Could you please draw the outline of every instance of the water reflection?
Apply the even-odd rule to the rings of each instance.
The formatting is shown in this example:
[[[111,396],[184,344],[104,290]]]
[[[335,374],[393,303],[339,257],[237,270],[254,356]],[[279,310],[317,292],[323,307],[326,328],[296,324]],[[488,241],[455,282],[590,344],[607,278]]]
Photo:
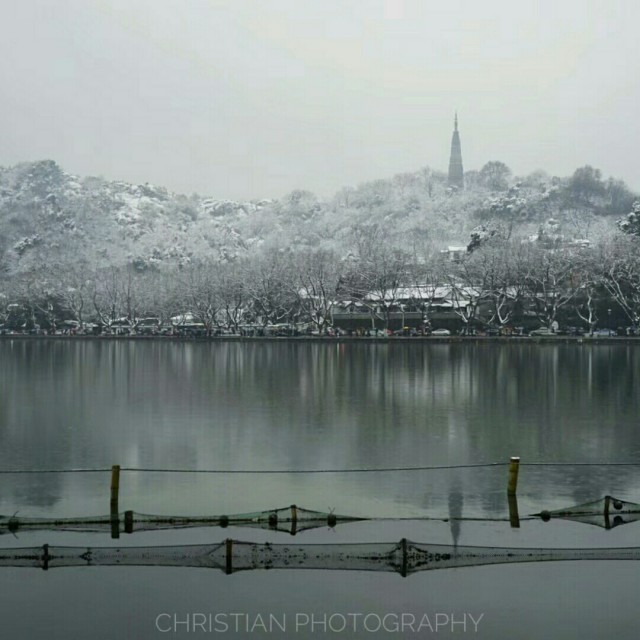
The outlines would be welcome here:
[[[0,344],[0,467],[5,468],[107,467],[115,463],[131,467],[247,469],[313,469],[435,465],[507,460],[510,455],[520,455],[524,461],[632,461],[640,459],[638,349],[633,345],[513,344],[391,344],[282,342],[204,343],[3,340]],[[506,470],[498,469],[422,473],[301,476],[170,477],[140,474],[127,476],[123,490],[133,509],[180,513],[239,512],[292,503],[362,515],[413,515],[435,510],[445,517],[449,513],[504,515]],[[634,500],[638,498],[637,468],[524,467],[521,476],[521,514],[572,502],[579,503],[607,493]],[[12,477],[0,490],[1,511],[29,507],[77,514],[75,506],[106,498],[105,479],[51,476]],[[452,522],[452,538],[459,537]]]
[[[457,547],[460,535],[461,521],[463,514],[463,510],[464,498],[459,485],[459,483],[456,479],[453,484],[449,494],[448,505],[448,513],[450,520],[450,524],[453,546]]]

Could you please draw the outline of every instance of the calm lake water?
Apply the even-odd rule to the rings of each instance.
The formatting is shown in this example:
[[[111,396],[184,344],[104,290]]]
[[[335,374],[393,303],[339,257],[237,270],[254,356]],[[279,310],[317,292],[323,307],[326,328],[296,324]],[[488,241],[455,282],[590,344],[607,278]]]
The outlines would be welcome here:
[[[518,494],[520,516],[590,501],[608,494],[640,503],[640,466],[526,466],[529,462],[640,463],[640,345],[618,343],[609,345],[498,343],[217,342],[0,340],[0,470],[38,470],[111,467],[206,470],[324,470],[506,463],[512,454],[522,457]],[[208,569],[91,567],[45,571],[1,567],[3,625],[12,638],[138,638],[189,637],[206,633],[181,626],[164,634],[156,623],[157,615],[229,612],[287,617],[287,629],[209,631],[209,637],[421,637],[453,635],[443,616],[483,615],[476,638],[636,638],[640,632],[634,605],[640,582],[638,562],[582,561],[427,571],[404,578],[396,574],[331,571],[250,571],[229,576]],[[570,522],[523,520],[519,529],[485,519],[507,519],[506,465],[443,470],[294,474],[199,474],[122,471],[119,509],[152,514],[202,515],[259,511],[291,505],[380,520],[301,532],[295,543],[391,542],[404,538],[427,543],[535,547],[621,547],[638,545],[638,522],[607,530]],[[110,473],[1,474],[0,514],[28,517],[105,515],[108,511]],[[0,535],[0,547],[150,545],[213,543],[228,537],[252,541],[290,542],[286,533],[229,527],[134,534],[113,542],[108,535],[45,531]],[[292,626],[296,615],[349,613],[389,614],[441,615],[439,632],[349,631],[335,632]],[[449,517],[479,518],[460,522]]]

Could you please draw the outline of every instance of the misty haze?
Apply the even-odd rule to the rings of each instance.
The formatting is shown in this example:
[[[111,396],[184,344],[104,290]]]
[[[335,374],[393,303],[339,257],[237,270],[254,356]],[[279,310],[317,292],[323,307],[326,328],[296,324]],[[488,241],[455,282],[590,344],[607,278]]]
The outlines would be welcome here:
[[[637,160],[640,54],[635,40],[640,9],[632,1],[436,2],[425,0],[64,0],[25,0],[4,7],[0,41],[0,496],[0,579],[4,630],[15,640],[188,637],[204,633],[235,638],[405,638],[469,634],[482,638],[635,639],[640,632],[637,614],[640,502],[640,399],[640,177]]]

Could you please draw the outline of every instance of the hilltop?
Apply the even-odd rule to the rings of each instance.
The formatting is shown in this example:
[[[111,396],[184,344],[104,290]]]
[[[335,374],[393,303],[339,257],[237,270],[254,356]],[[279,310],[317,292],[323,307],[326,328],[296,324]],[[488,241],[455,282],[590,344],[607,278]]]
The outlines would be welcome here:
[[[9,276],[23,274],[50,264],[69,266],[81,264],[91,268],[131,265],[140,272],[163,264],[180,266],[191,261],[205,259],[228,264],[261,248],[325,248],[348,254],[354,229],[370,226],[384,227],[386,240],[393,246],[439,249],[449,244],[467,244],[472,230],[481,225],[487,228],[500,227],[509,234],[529,235],[545,228],[565,237],[594,239],[615,229],[615,220],[630,211],[634,196],[623,182],[610,178],[604,181],[599,171],[586,165],[567,178],[550,177],[541,171],[521,178],[512,177],[508,168],[500,162],[489,162],[482,170],[465,173],[465,190],[450,189],[444,174],[429,168],[343,189],[330,199],[321,199],[306,190],[295,190],[281,199],[238,202],[193,194],[189,196],[173,193],[162,187],[70,175],[53,161],[47,160],[0,168],[0,270]]]

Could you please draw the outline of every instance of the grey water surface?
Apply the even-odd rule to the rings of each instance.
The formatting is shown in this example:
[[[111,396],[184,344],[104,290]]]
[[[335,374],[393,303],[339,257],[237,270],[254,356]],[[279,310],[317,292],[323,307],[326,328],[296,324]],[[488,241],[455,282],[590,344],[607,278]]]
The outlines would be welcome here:
[[[535,547],[639,547],[638,522],[608,530],[577,523],[524,519],[530,514],[594,500],[606,494],[640,503],[640,399],[640,348],[633,344],[594,345],[521,343],[347,342],[205,342],[7,339],[0,341],[0,470],[107,469],[116,463],[125,468],[235,471],[336,470],[446,466],[450,469],[368,472],[225,474],[122,471],[119,508],[150,514],[200,515],[254,512],[290,505],[376,519],[299,533],[295,543],[390,542],[405,538],[425,543]],[[632,614],[640,579],[637,562],[582,561],[492,566],[424,572],[404,578],[396,574],[331,571],[253,571],[229,575],[208,569],[105,567],[42,570],[0,568],[4,625],[14,638],[155,638],[200,635],[236,637],[425,637],[473,633],[476,637],[563,638],[637,637],[640,625]],[[95,473],[0,474],[0,514],[30,517],[103,515],[109,512],[109,471]],[[235,527],[140,533],[111,540],[108,535],[44,531],[0,534],[0,547],[147,545],[213,543],[228,538],[286,543],[289,534]],[[509,527],[506,495],[507,461],[512,454],[522,457],[518,494],[521,528]],[[528,466],[533,462],[552,462],[554,466]],[[357,622],[341,630],[341,620]]]

